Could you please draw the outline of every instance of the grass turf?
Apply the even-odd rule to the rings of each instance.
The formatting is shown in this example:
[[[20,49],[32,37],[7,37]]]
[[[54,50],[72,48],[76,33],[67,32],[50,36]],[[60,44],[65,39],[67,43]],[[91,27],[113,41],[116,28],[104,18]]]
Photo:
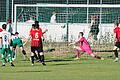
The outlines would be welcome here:
[[[90,56],[86,54],[81,56],[81,59],[77,61],[74,60],[75,52],[75,50],[71,47],[67,47],[64,45],[59,44],[53,45],[54,44],[49,44],[49,47],[48,45],[44,45],[44,49],[46,50],[50,48],[55,48],[55,51],[51,52],[45,53],[46,62],[47,66],[44,66],[40,63],[35,63],[35,65],[33,66],[31,66],[31,62],[29,61],[25,61],[23,60],[23,56],[19,48],[17,51],[17,56],[18,56],[16,61],[14,61],[15,67],[11,67],[9,63],[7,63],[5,67],[0,67],[0,80],[119,80],[120,78],[119,73],[120,75],[120,70],[119,65],[120,67],[120,62],[113,62],[112,63],[113,59],[107,59],[107,55],[108,56],[112,55],[112,52],[104,53],[105,52],[100,52],[94,53],[105,58],[105,60],[103,61],[93,58]],[[101,46],[96,46],[92,48],[96,50],[102,49],[107,50],[112,50],[110,47],[112,46],[106,47],[104,49],[104,47],[100,45]],[[28,44],[25,46],[25,50],[26,50],[29,57],[30,57],[30,44]],[[0,64],[2,64],[1,62],[0,60]],[[107,48],[109,49],[106,49]]]
[[[0,80],[119,80],[120,78],[119,73],[120,75],[120,70],[119,65],[120,67],[120,62],[112,62],[113,59],[107,59],[103,61],[96,59],[89,59],[81,58],[81,60],[76,61],[72,59],[56,60],[47,60],[46,62],[47,66],[42,66],[42,64],[40,63],[35,63],[35,65],[33,66],[31,66],[31,62],[29,61],[17,60],[13,63],[15,63],[15,67],[11,67],[9,63],[7,63],[5,67],[0,67]]]

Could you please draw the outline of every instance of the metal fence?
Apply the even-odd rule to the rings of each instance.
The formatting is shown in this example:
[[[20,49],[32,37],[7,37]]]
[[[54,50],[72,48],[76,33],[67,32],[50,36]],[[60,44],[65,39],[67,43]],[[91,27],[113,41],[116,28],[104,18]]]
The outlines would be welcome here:
[[[13,18],[12,13],[13,15],[12,10],[14,10],[14,6],[13,8],[14,4],[38,4],[36,3],[45,4],[120,4],[120,0],[0,0],[0,15],[2,15],[0,19],[0,22],[4,22],[7,21],[8,18],[12,18],[12,16]],[[85,15],[84,13],[83,17],[83,19]],[[79,14],[74,15],[76,16]],[[108,16],[111,17],[111,15]],[[74,20],[73,20],[73,21],[77,22]],[[79,21],[80,23],[82,22],[80,21]],[[108,21],[111,22],[113,21]],[[112,10],[111,12],[113,12]],[[114,15],[113,16],[114,18]]]

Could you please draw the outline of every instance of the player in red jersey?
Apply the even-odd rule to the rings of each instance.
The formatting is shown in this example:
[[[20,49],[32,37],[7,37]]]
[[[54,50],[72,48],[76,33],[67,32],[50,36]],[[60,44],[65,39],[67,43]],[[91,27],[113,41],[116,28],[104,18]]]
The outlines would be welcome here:
[[[47,65],[44,63],[44,56],[42,42],[43,38],[43,34],[42,33],[39,29],[39,25],[35,25],[35,26],[32,31],[31,30],[29,37],[28,38],[29,40],[32,36],[31,47],[31,52],[32,54],[31,55],[32,65],[34,65],[34,59],[35,51],[37,51],[40,56],[39,57],[39,58],[41,61],[43,65]],[[27,41],[28,41],[28,40],[27,39]]]
[[[36,24],[32,24],[32,29],[31,27],[30,34],[33,30],[34,32],[34,28],[37,24],[39,26],[39,22],[37,21],[33,22]],[[39,60],[36,54],[35,52],[34,55],[34,56],[36,60],[36,62],[41,62],[40,58]],[[43,37],[43,34],[47,32],[49,30],[47,29],[43,32],[41,31],[43,30],[39,27],[39,31],[43,33],[42,34]],[[41,43],[42,45],[42,41],[41,39]],[[40,57],[39,53],[38,56]]]
[[[3,31],[0,27],[0,32],[2,32]]]
[[[114,54],[116,58],[114,61],[114,62],[118,62],[119,58],[118,57],[118,53],[117,49],[120,48],[120,28],[119,26],[118,28],[119,24],[118,22],[114,22],[115,29],[114,30],[114,38],[113,43],[114,47],[113,52],[114,50]],[[117,39],[117,42],[115,44],[115,40]]]
[[[34,30],[34,26],[37,25],[39,25],[39,22],[37,21],[33,22],[36,24],[32,24],[32,29],[31,27],[30,33]],[[39,31],[42,32],[42,34],[46,33],[48,30],[47,28],[43,33],[42,31],[42,30],[39,26]]]

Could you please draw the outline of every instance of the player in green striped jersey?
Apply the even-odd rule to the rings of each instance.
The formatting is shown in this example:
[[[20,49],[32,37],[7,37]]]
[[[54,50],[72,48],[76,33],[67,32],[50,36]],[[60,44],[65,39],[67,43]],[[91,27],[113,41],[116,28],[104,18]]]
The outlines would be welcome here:
[[[3,24],[2,26],[3,30],[0,34],[0,38],[1,52],[2,62],[2,66],[5,66],[5,59],[7,55],[8,57],[9,62],[10,61],[11,66],[15,66],[14,65],[12,62],[12,56],[10,50],[11,34],[7,31],[6,32],[6,27],[7,29],[6,24]]]

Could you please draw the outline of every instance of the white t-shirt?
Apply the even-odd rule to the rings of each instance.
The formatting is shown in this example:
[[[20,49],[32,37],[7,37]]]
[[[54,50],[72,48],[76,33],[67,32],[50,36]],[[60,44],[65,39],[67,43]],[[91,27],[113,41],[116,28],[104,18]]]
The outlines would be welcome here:
[[[52,15],[51,18],[50,23],[56,23],[56,15]]]
[[[12,26],[9,24],[7,24],[6,32],[7,31],[11,33],[13,32]]]
[[[2,39],[2,44],[3,48],[8,48],[10,44],[9,41],[11,39],[11,35],[10,32],[6,31],[2,31],[0,34],[0,36]]]

